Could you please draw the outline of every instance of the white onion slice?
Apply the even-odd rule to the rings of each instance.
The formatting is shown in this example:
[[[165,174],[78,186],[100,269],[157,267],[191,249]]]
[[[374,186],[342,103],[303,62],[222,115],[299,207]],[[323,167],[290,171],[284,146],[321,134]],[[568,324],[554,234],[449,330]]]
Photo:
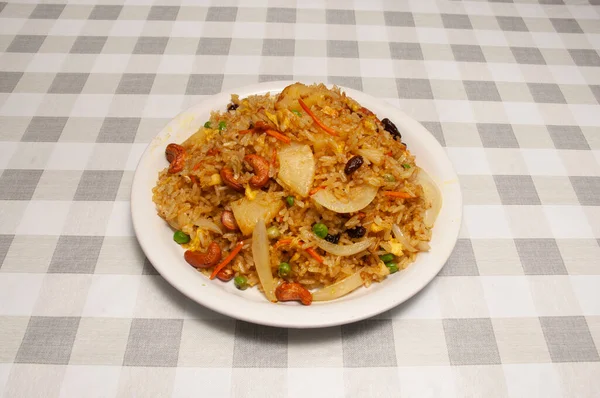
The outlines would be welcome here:
[[[393,223],[392,230],[394,236],[403,246],[405,249],[411,252],[416,252],[419,250],[418,249],[411,245],[410,241],[405,237],[402,231],[398,225],[394,224]]]
[[[267,299],[272,302],[276,302],[277,300],[275,294],[275,284],[270,265],[269,252],[269,245],[266,228],[264,221],[265,220],[259,219],[256,224],[252,236],[252,253],[257,273]]]
[[[223,233],[219,226],[213,222],[208,219],[204,218],[198,218],[194,223],[194,225],[198,226],[200,228],[214,232],[222,235]]]
[[[417,248],[421,251],[429,251],[431,248],[428,242],[427,242],[422,241],[418,243]]]
[[[425,195],[425,199],[431,202],[431,207],[426,211],[424,219],[424,223],[428,228],[432,228],[438,216],[442,206],[442,198],[441,193],[439,189],[433,180],[425,171],[421,169],[418,174],[417,181],[422,185]]]
[[[361,210],[370,204],[377,194],[378,188],[368,184],[364,184],[364,185],[354,188],[350,194],[350,200],[347,202],[340,201],[331,191],[327,189],[318,191],[318,192],[311,196],[317,203],[324,207],[337,213],[351,213]]]
[[[336,299],[345,295],[355,290],[364,284],[360,274],[364,269],[364,267],[350,276],[332,285],[323,288],[313,292],[313,301],[328,301]]]
[[[384,157],[385,155],[380,150],[368,148],[361,148],[357,150],[356,149],[356,153],[362,156],[371,162],[379,166],[383,163]]]
[[[341,245],[330,243],[323,239],[319,239],[316,243],[320,248],[331,254],[339,256],[350,256],[361,252],[367,249],[373,243],[372,239],[366,239],[366,240],[348,245]]]

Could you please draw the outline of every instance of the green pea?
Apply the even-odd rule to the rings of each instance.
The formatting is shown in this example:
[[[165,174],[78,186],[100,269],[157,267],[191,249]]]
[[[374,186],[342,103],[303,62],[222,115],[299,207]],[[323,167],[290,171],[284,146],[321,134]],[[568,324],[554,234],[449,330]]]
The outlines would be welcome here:
[[[320,238],[324,238],[326,237],[328,233],[328,229],[326,225],[322,223],[318,223],[313,226],[313,232],[316,236]]]
[[[399,271],[397,264],[389,262],[385,264],[388,269],[390,272],[390,274],[392,274]]]
[[[205,121],[204,127],[207,128],[211,128],[211,123],[212,122],[208,121],[206,123]]]
[[[220,123],[219,121],[218,127],[219,131],[223,131],[226,127],[226,123],[225,121],[221,121]]]
[[[291,272],[291,268],[289,264],[285,262],[283,262],[279,264],[279,268],[278,270],[279,276],[284,277],[288,276]]]
[[[384,263],[386,263],[390,262],[394,260],[394,255],[390,253],[385,253],[387,254],[381,255],[379,257]]]
[[[386,182],[396,182],[396,181],[395,177],[391,174],[385,174],[384,173],[383,178]]]
[[[179,230],[174,233],[173,238],[174,241],[179,244],[184,244],[189,242],[190,240],[190,236]]]
[[[402,164],[402,167],[406,169],[410,169],[411,168],[410,164]]]
[[[280,236],[280,232],[278,228],[276,226],[272,226],[268,228],[267,231],[268,238],[273,239],[275,239],[279,237]]]
[[[287,196],[285,200],[286,200],[287,205],[291,207],[292,206],[294,205],[295,200],[294,196]]]
[[[234,278],[234,285],[240,290],[245,290],[248,286],[247,279],[245,276],[239,275]]]
[[[302,116],[302,113],[300,111],[293,109],[295,110],[292,110],[293,113],[300,117]]]

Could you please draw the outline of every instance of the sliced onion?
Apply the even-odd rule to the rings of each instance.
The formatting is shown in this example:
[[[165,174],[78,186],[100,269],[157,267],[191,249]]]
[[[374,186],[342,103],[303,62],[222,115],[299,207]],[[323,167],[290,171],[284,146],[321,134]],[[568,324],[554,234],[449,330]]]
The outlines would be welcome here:
[[[223,233],[219,226],[210,220],[205,218],[198,218],[194,223],[194,225],[198,226],[199,228],[211,231],[222,235]]]
[[[324,207],[337,213],[351,213],[361,210],[370,204],[377,194],[378,188],[368,184],[364,184],[364,185],[354,188],[349,195],[350,199],[347,203],[340,200],[328,189],[321,190],[311,196],[317,203]]]
[[[417,248],[421,251],[429,251],[431,247],[430,246],[428,242],[426,242],[422,241],[418,243]]]
[[[259,219],[256,224],[252,236],[252,253],[256,269],[259,279],[264,291],[265,295],[269,301],[273,302],[277,301],[275,294],[275,282],[271,271],[269,255],[269,244],[264,220]]]
[[[331,254],[339,256],[350,256],[361,252],[367,249],[373,243],[372,239],[366,239],[366,240],[348,245],[340,245],[331,243],[326,241],[322,239],[318,239],[316,243],[320,248]]]
[[[362,148],[357,150],[356,149],[356,153],[362,156],[371,162],[378,166],[382,164],[385,156],[382,152],[376,149],[366,148]]]
[[[424,223],[428,228],[432,228],[438,216],[442,206],[442,198],[441,193],[439,189],[433,180],[425,171],[421,169],[417,177],[417,181],[422,185],[424,192],[426,200],[431,202],[431,207],[426,211],[424,219]]]
[[[364,284],[360,274],[364,269],[364,267],[350,276],[332,285],[323,288],[313,292],[313,301],[328,301],[336,299],[345,295],[355,290]]]
[[[410,241],[405,237],[402,231],[398,225],[394,224],[393,223],[392,230],[394,236],[404,247],[407,250],[411,252],[416,252],[419,250],[418,249],[411,245]]]

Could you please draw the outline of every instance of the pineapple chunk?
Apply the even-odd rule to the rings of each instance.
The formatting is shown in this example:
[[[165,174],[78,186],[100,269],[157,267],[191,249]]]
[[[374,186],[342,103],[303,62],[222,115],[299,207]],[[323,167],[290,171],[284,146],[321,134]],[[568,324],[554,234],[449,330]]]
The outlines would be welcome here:
[[[279,169],[278,177],[281,182],[290,190],[303,197],[307,197],[313,182],[316,167],[314,157],[311,148],[307,145],[292,143],[281,148],[278,153]]]
[[[251,235],[256,224],[259,219],[263,219],[268,224],[275,216],[279,211],[283,205],[283,201],[273,193],[266,193],[262,191],[257,191],[255,199],[251,200],[245,197],[231,203],[231,207],[238,225],[243,235]]]

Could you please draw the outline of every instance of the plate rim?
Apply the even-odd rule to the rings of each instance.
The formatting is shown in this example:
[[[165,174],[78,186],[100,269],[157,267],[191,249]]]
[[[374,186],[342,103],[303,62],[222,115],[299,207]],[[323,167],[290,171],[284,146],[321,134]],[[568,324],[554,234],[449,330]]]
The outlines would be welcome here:
[[[399,118],[412,129],[420,130],[425,133],[422,138],[434,147],[428,149],[444,155],[436,161],[443,163],[448,169],[444,171],[455,181],[454,197],[454,210],[453,221],[449,226],[451,235],[447,237],[449,250],[438,260],[440,265],[429,271],[419,284],[404,286],[406,288],[400,299],[386,301],[376,307],[365,308],[359,302],[370,295],[366,294],[351,300],[339,299],[331,302],[314,304],[309,307],[295,306],[268,303],[268,307],[277,315],[274,319],[264,316],[258,319],[229,305],[219,305],[191,290],[184,281],[173,272],[168,272],[168,268],[157,259],[158,255],[143,231],[143,216],[135,206],[144,196],[141,189],[143,170],[140,166],[149,161],[158,141],[171,133],[170,129],[176,122],[180,122],[194,109],[206,106],[212,111],[219,105],[207,106],[221,97],[236,93],[242,96],[280,91],[296,81],[274,81],[249,85],[237,88],[222,89],[220,93],[208,96],[195,103],[172,118],[154,137],[144,151],[137,164],[133,178],[130,196],[130,209],[135,236],[145,255],[160,275],[174,288],[197,304],[235,319],[268,326],[292,328],[316,328],[343,325],[370,318],[389,310],[405,302],[422,290],[435,278],[445,264],[458,240],[463,213],[462,192],[456,172],[445,150],[426,128],[399,108],[378,97],[346,87],[335,85],[362,104],[362,101],[355,97],[364,97],[377,103],[377,107],[392,111],[395,120]],[[326,311],[318,310],[330,306],[335,306],[345,302],[358,304],[359,313],[345,316],[333,316]],[[299,318],[303,308],[314,308],[313,313],[308,318]],[[198,273],[209,284],[214,283]],[[411,269],[412,263],[404,272]],[[261,308],[268,308],[260,303]],[[245,300],[247,304],[254,301]],[[329,88],[334,84],[326,84]],[[151,196],[151,191],[145,194]],[[282,313],[281,308],[286,308]]]

